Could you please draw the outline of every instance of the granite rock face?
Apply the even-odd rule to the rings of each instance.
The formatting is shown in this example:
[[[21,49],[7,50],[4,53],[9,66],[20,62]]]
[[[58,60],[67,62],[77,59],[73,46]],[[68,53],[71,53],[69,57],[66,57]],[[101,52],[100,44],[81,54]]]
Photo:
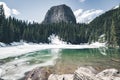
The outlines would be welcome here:
[[[43,22],[42,23],[44,24],[57,23],[63,22],[68,23],[76,23],[76,19],[73,13],[73,12],[70,7],[69,7],[64,4],[61,5],[55,6],[54,6],[49,9],[51,10],[48,10],[48,11]]]

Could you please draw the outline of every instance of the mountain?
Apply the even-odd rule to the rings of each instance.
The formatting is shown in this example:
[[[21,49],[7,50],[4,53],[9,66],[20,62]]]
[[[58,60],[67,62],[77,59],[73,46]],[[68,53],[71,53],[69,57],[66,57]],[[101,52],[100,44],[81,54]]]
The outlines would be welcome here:
[[[108,43],[108,45],[110,45],[115,46],[116,44],[120,45],[120,35],[119,37],[120,33],[120,7],[115,8],[113,9],[108,11],[96,18],[89,24],[91,32],[90,30],[91,35],[90,33],[90,39],[89,37],[90,41],[96,41],[100,40],[101,35],[103,39],[101,40]]]
[[[57,35],[59,36],[60,40],[64,41],[68,43],[75,44],[86,43],[88,42],[88,38],[89,37],[85,36],[86,34],[85,30],[89,27],[85,24],[75,24],[76,22],[75,17],[72,17],[75,19],[71,19],[71,13],[69,11],[70,8],[65,5],[60,5],[62,6],[61,8],[66,11],[64,11],[65,19],[67,21],[70,19],[74,22],[69,21],[71,22],[67,22],[66,22],[50,24],[46,23],[44,24],[34,23],[36,22],[32,23],[27,23],[29,22],[19,20],[13,17],[11,17],[5,18],[4,10],[3,6],[0,5],[0,42],[7,43],[5,44],[10,44],[12,42],[19,42],[21,40],[28,42],[41,43],[50,43],[50,40],[48,39],[52,34]],[[63,10],[62,12],[63,15]],[[67,12],[69,13],[66,13]]]
[[[98,16],[102,14],[104,11],[102,10],[91,9],[89,10],[77,9],[79,10],[74,11],[74,14],[76,18],[78,24],[79,23],[84,23],[88,24],[89,23]]]
[[[76,23],[76,19],[74,15],[72,10],[71,9],[71,8],[64,4],[61,5],[55,6],[54,6],[49,9],[51,10],[48,10],[48,11],[43,22],[44,24],[47,23],[58,23],[62,22],[69,23]]]
[[[87,24],[83,23],[79,23],[75,24],[76,22],[75,16],[74,15],[72,11],[68,6],[64,5],[58,5],[60,6],[55,6],[50,9],[47,13],[44,21],[42,22],[45,24],[34,23],[30,23],[28,24],[27,22],[19,20],[11,17],[5,18],[3,7],[4,6],[0,6],[0,42],[8,43],[8,44],[14,41],[18,41],[23,40],[28,42],[43,43],[48,43],[50,42],[48,38],[49,36],[53,34],[58,35],[61,40],[72,44],[89,43],[98,41],[101,42],[105,42],[109,45],[107,46],[113,46],[113,47],[117,45],[117,46],[119,45],[120,46],[120,7],[113,9],[110,10],[97,17],[91,22]],[[59,22],[63,22],[64,23],[59,23]],[[54,23],[56,24],[51,24]]]

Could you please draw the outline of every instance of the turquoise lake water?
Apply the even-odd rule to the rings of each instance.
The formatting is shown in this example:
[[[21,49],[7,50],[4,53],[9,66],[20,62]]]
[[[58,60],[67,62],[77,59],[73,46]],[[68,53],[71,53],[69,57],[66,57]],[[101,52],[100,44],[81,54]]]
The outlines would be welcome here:
[[[6,76],[11,76],[17,74],[22,70],[25,70],[29,68],[31,69],[37,66],[38,67],[42,65],[43,66],[45,66],[53,64],[55,72],[60,74],[67,73],[73,73],[75,70],[76,69],[81,66],[91,66],[100,71],[104,69],[111,68],[115,68],[120,70],[120,49],[116,49],[110,48],[109,49],[105,48],[100,48],[98,49],[48,49],[42,50],[35,52],[33,52],[18,56],[10,57],[2,59],[0,59],[0,65],[6,72],[3,77]],[[17,69],[18,71],[18,72],[16,71]]]

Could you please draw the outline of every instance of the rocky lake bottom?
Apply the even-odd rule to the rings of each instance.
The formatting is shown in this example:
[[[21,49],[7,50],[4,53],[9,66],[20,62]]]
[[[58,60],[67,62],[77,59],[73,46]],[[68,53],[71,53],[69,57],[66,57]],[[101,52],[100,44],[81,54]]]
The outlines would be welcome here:
[[[39,74],[42,74],[42,76],[45,76],[45,72],[48,73],[46,77],[48,77],[48,80],[79,80],[77,79],[84,80],[109,80],[113,79],[114,80],[118,80],[120,79],[120,75],[119,73],[120,69],[120,58],[119,49],[115,49],[111,48],[112,49],[99,48],[100,49],[96,48],[92,49],[52,49],[52,52],[50,49],[46,50],[44,50],[41,52],[49,53],[49,51],[53,53],[58,53],[59,55],[60,56],[56,59],[55,64],[54,66],[50,66],[41,68],[37,68],[30,72],[27,76],[27,80],[28,80],[29,76],[30,78],[32,74],[36,75],[37,77],[41,75],[37,75]],[[35,75],[34,77],[33,75],[31,79],[32,80],[36,79]],[[119,76],[119,77],[118,77],[114,77],[117,75],[118,72]],[[41,77],[42,78],[44,79],[45,78]],[[46,78],[45,80],[47,80]]]

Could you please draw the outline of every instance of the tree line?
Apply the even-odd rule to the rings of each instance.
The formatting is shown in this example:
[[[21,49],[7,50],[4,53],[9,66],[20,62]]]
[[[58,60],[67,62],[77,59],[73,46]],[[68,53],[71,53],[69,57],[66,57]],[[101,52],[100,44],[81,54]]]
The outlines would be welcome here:
[[[119,8],[112,10],[108,11],[105,13],[96,18],[89,24],[81,24],[77,23],[77,24],[69,23],[59,22],[61,23],[45,24],[34,23],[36,22],[31,23],[26,21],[19,20],[13,17],[11,17],[5,18],[3,6],[1,4],[0,9],[0,42],[3,42],[8,44],[14,41],[18,41],[23,40],[28,42],[41,43],[50,43],[48,37],[53,34],[58,35],[62,40],[67,42],[69,43],[76,44],[85,43],[89,43],[97,41],[106,42],[111,46],[119,45],[120,46],[120,12],[120,8]],[[104,35],[102,41],[100,38],[101,35]]]
[[[31,23],[26,21],[19,20],[13,17],[11,17],[5,18],[4,11],[3,7],[1,5],[0,10],[1,10],[0,15],[0,42],[3,42],[8,44],[14,41],[18,41],[23,40],[28,42],[43,43],[49,43],[48,37],[53,34],[58,35],[62,40],[67,42],[70,43],[74,44],[87,43],[88,41],[88,36],[86,36],[87,32],[87,30],[88,26],[85,24],[80,24],[64,23],[65,22],[58,23],[48,24],[44,24],[34,23],[36,22]]]
[[[113,46],[113,47],[117,45],[119,45],[120,47],[120,6],[119,8],[113,9],[108,11],[96,18],[89,24],[90,26],[91,31],[91,35],[89,39],[90,39],[91,42],[92,40],[95,41],[99,39],[100,35],[104,34],[104,38],[105,40],[103,41],[106,41],[108,45],[109,46]]]

